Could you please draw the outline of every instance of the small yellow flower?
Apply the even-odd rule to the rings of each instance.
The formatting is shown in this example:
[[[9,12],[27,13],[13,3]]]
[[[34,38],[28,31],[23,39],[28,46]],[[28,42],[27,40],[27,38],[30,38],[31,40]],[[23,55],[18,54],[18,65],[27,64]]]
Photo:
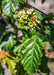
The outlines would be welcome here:
[[[33,27],[33,25],[30,25],[30,27]]]
[[[40,23],[41,22],[37,19],[37,15],[36,17],[34,10],[33,12],[33,9],[29,9],[28,11],[27,9],[27,12],[24,10],[19,11],[18,14],[18,23],[21,23],[22,26],[25,25],[25,24],[28,25],[28,29],[31,31],[34,30],[35,27],[39,29],[39,28],[36,24],[36,23]],[[30,15],[32,16],[29,16]],[[27,23],[28,24],[26,24],[26,23]]]
[[[31,14],[33,11],[33,9],[29,9],[28,11],[27,9],[27,14],[30,15],[31,15]]]
[[[18,12],[18,17],[22,17],[21,16],[26,14],[25,11],[26,10],[22,10]]]
[[[32,24],[30,23],[32,22],[28,22],[28,25]]]
[[[35,15],[35,12],[33,12],[33,15]]]

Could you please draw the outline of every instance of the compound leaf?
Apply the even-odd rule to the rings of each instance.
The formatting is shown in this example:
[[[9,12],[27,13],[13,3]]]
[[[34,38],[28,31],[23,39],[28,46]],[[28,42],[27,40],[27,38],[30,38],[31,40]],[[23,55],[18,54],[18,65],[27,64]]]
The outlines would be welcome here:
[[[15,36],[11,35],[8,40],[9,41],[5,41],[1,43],[0,47],[5,50],[9,50],[16,44],[16,40],[13,38],[17,38]]]
[[[34,72],[37,71],[38,67],[39,64],[40,66],[40,57],[42,57],[42,52],[40,46],[43,47],[44,46],[42,41],[41,40],[40,42],[40,38],[36,37],[38,36],[33,36],[32,38],[28,39],[27,38],[24,44],[24,49],[22,51],[23,55],[24,54],[22,58],[22,61],[21,61],[24,67],[24,68],[29,74]],[[41,45],[37,43],[40,43],[41,42]],[[36,39],[38,38],[39,40]]]
[[[17,5],[19,1],[17,0],[3,0],[2,3],[2,7],[4,14],[8,16],[12,16],[14,11],[15,11]]]
[[[21,63],[22,63],[25,70],[30,74],[38,70],[38,65],[40,65],[40,58],[41,58],[43,54],[42,53],[42,49],[43,49],[45,44],[44,43],[46,42],[42,42],[42,40],[38,37],[36,35],[34,36],[30,37],[32,38],[24,38],[24,40],[22,44],[15,48],[17,49],[14,49],[14,53],[18,54],[21,50],[22,55],[21,59]],[[20,51],[19,52],[19,50],[20,50]]]

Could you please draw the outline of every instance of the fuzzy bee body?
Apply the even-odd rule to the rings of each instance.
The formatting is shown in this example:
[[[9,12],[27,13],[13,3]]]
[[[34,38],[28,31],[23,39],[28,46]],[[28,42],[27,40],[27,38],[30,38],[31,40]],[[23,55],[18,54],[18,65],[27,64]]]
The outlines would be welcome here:
[[[31,17],[31,20],[35,20],[37,17],[38,16],[35,16]]]

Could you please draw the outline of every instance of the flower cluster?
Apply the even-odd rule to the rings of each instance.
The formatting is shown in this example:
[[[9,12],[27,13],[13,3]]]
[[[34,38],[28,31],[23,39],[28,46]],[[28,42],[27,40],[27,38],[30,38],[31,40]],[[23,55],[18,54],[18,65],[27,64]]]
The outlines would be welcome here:
[[[19,23],[23,26],[27,26],[28,27],[30,31],[35,30],[33,29],[37,27],[37,23],[40,23],[39,19],[38,21],[36,14],[35,16],[35,11],[32,9],[28,9],[27,11],[23,10],[20,10],[18,13],[18,23]]]
[[[27,23],[27,20],[28,16],[25,11],[26,10],[22,10],[18,12],[18,16],[19,22],[23,24],[24,26],[24,23]]]

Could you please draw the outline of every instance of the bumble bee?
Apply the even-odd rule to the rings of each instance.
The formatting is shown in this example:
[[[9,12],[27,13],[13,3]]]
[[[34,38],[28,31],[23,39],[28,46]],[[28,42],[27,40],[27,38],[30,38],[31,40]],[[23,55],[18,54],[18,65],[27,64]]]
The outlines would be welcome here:
[[[32,15],[31,20],[35,20],[37,17],[38,16],[33,16]]]

